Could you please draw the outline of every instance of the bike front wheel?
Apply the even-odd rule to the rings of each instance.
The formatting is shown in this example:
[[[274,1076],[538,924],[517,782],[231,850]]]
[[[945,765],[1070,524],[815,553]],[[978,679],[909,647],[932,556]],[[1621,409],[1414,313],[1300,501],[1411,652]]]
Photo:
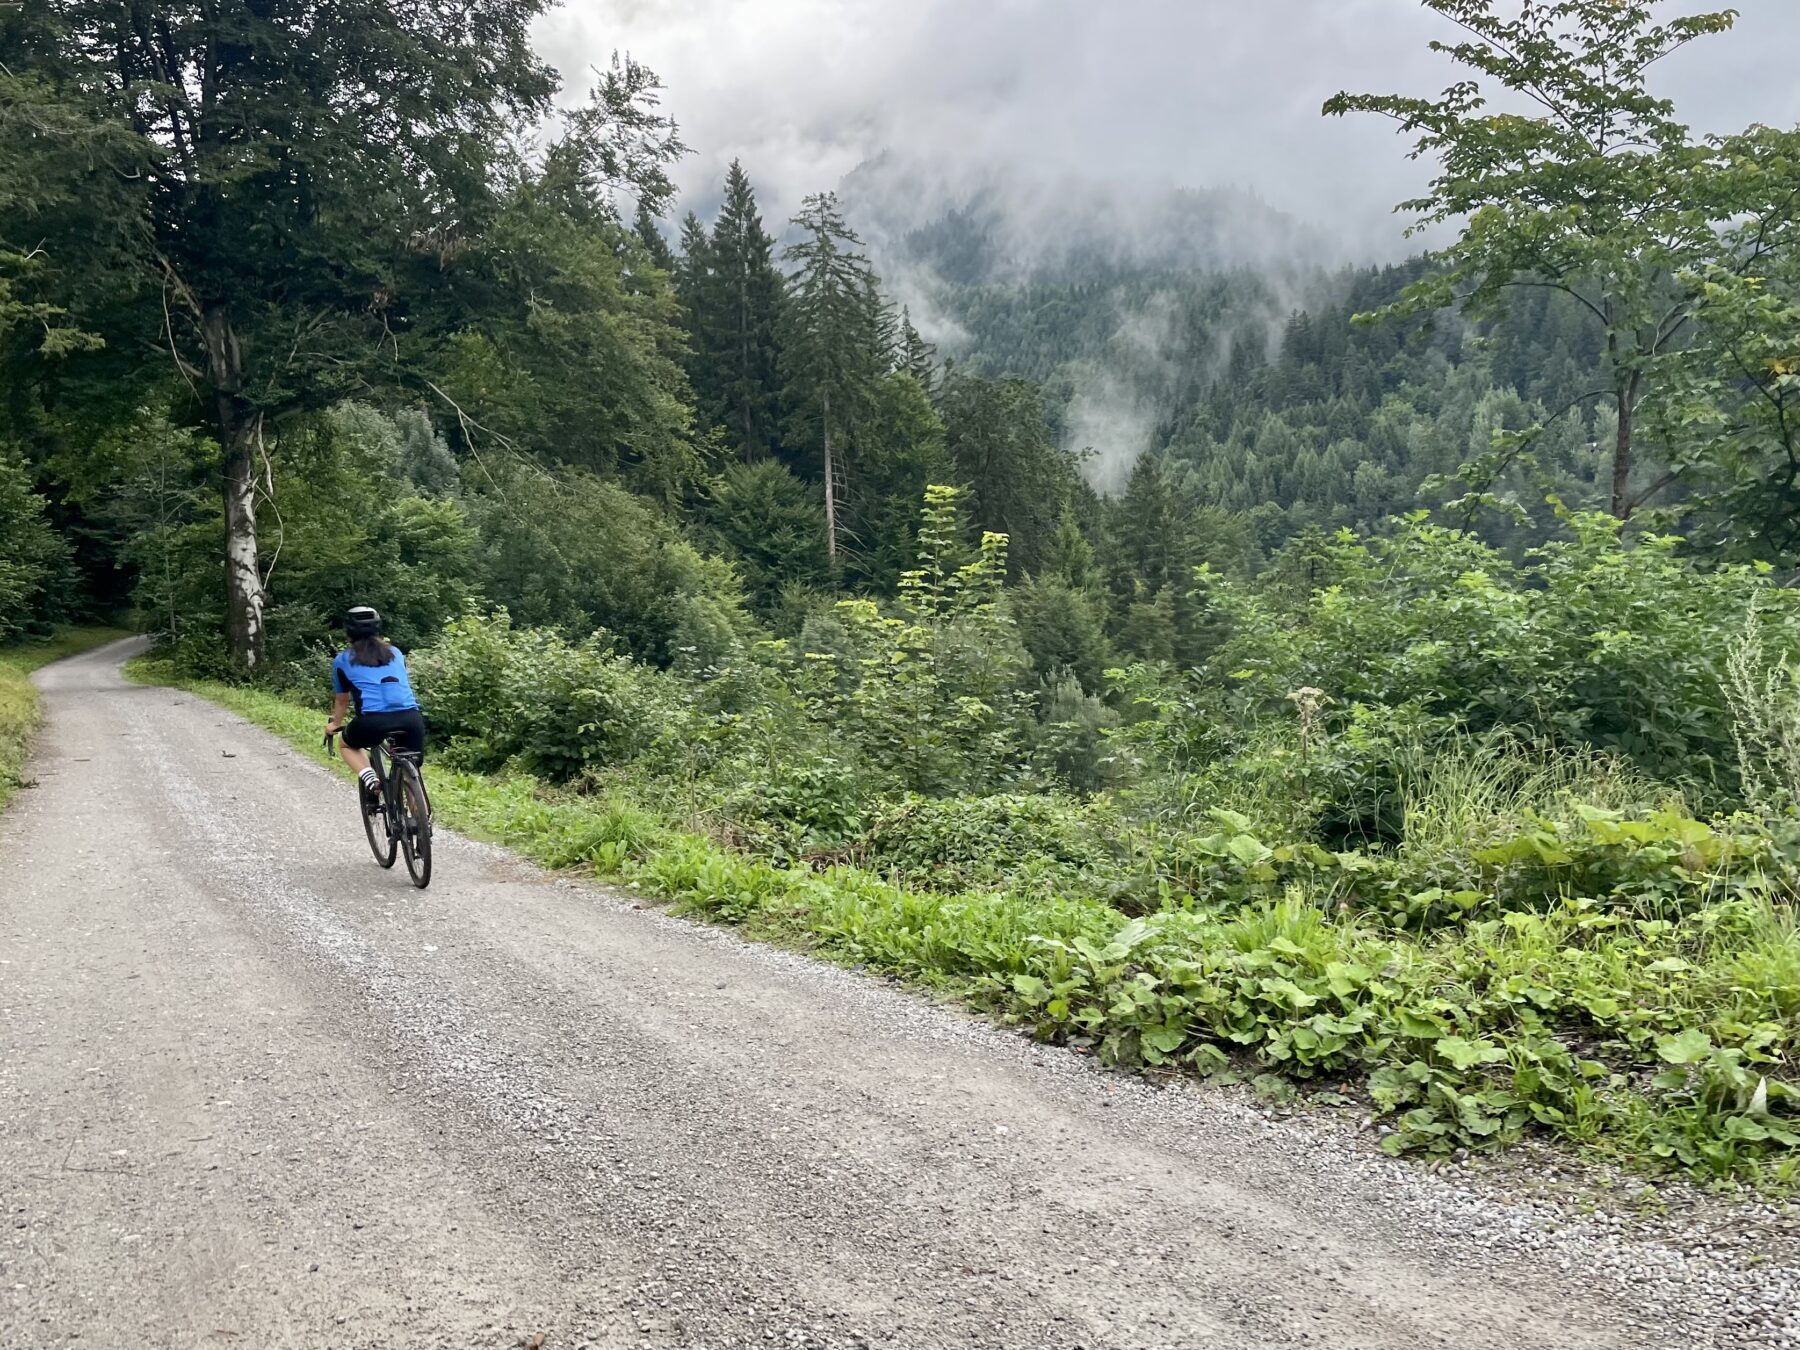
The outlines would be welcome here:
[[[429,885],[432,870],[431,851],[432,822],[428,800],[418,766],[409,760],[401,760],[396,766],[399,772],[398,812],[400,824],[400,844],[406,860],[408,872],[415,887],[422,889]]]

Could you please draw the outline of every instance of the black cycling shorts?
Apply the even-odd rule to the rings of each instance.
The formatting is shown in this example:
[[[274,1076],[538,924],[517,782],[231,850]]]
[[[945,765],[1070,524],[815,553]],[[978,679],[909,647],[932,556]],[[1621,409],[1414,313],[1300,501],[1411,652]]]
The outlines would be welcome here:
[[[421,711],[417,708],[360,714],[342,728],[343,743],[353,748],[365,750],[390,739],[396,747],[422,756],[425,746],[425,729]]]

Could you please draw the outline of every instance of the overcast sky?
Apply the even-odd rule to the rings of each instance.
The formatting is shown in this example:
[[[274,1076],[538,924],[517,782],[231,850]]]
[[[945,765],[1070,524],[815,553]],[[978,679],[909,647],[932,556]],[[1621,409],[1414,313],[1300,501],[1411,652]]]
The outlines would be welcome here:
[[[1322,120],[1318,106],[1337,89],[1431,94],[1450,82],[1453,67],[1424,44],[1455,30],[1412,0],[567,0],[538,26],[539,47],[576,87],[617,48],[651,65],[668,85],[666,101],[694,152],[677,173],[683,189],[708,196],[734,155],[748,168],[769,217],[784,217],[806,192],[831,187],[860,161],[884,149],[965,170],[999,160],[1054,177],[1070,174],[1159,185],[1246,187],[1303,218],[1365,238],[1373,251],[1389,252],[1396,228],[1388,209],[1423,180],[1388,123],[1379,119]],[[1699,42],[1664,65],[1658,79],[1687,119],[1702,129],[1736,129],[1750,122],[1800,123],[1800,0],[1740,0],[1737,30]]]

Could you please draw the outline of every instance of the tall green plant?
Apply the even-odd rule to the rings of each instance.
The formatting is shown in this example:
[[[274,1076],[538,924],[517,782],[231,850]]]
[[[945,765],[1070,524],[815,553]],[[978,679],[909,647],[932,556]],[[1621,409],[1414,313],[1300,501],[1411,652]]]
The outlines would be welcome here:
[[[975,789],[998,781],[1016,768],[1024,708],[1021,693],[1028,665],[1001,602],[1006,566],[1006,537],[987,533],[976,550],[968,547],[958,488],[929,486],[922,511],[915,568],[903,575],[894,613],[885,613],[870,600],[841,601],[835,612],[851,654],[851,679],[845,684],[821,678],[822,669],[806,681],[814,720],[827,733],[853,744],[871,768],[888,780],[914,791],[936,794]]]

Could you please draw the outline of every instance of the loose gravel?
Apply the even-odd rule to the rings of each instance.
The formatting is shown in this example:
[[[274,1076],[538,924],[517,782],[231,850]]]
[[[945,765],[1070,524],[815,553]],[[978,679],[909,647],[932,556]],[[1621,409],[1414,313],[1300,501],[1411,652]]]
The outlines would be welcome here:
[[[29,790],[0,827],[0,1345],[441,1347],[1171,1347],[1800,1346],[1800,1245],[1790,1213],[1666,1187],[1645,1215],[1641,1183],[1578,1172],[1552,1151],[1436,1169],[1383,1157],[1354,1113],[1284,1115],[1237,1088],[1128,1079],[861,974],[676,919],[615,892],[543,875],[499,850],[441,835],[431,890],[374,867],[357,831],[353,790],[270,737],[192,696],[123,683],[116,647],[40,671],[49,719]]]

